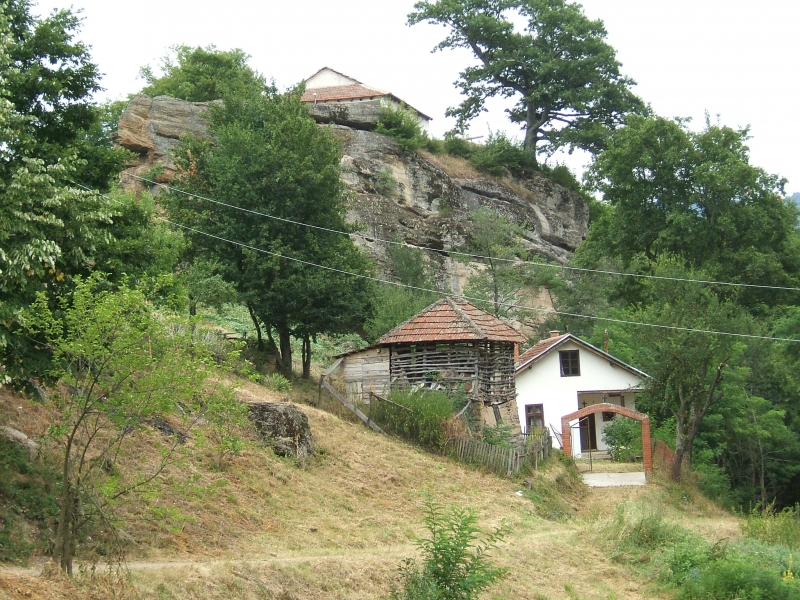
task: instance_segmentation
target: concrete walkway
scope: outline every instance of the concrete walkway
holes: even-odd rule
[[[585,484],[590,487],[638,486],[646,485],[645,472],[628,472],[626,473],[583,473],[582,477]]]

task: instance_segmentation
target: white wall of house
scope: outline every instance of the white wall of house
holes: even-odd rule
[[[354,85],[358,83],[357,81],[331,70],[326,68],[313,76],[306,81],[306,89],[311,89],[328,87]]]
[[[524,429],[527,424],[526,405],[543,404],[545,425],[561,433],[561,417],[582,408],[583,400],[588,405],[605,401],[614,404],[621,404],[621,397],[608,394],[618,391],[628,391],[623,395],[626,407],[635,409],[633,389],[639,387],[642,381],[641,377],[570,340],[553,349],[546,355],[516,375],[517,403],[521,423]],[[580,375],[562,377],[559,352],[577,349],[579,353]],[[598,449],[606,449],[602,441],[602,429],[606,426],[601,413],[588,417],[595,418]],[[577,427],[571,429],[573,454],[581,452],[580,436]],[[577,420],[570,424],[577,425]]]

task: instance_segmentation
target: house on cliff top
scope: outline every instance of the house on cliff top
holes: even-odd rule
[[[424,131],[428,131],[431,118],[420,111],[404,102],[398,97],[391,93],[368,86],[351,77],[329,68],[324,67],[305,80],[305,91],[300,100],[316,105],[329,105],[324,108],[331,109],[331,105],[346,105],[361,104],[360,110],[365,110],[377,114],[382,103],[386,103],[396,106],[404,105],[410,110],[417,115],[420,125]],[[334,113],[330,118],[331,122],[347,121],[347,117],[338,117]],[[312,110],[312,115],[319,120],[324,113],[320,110]],[[339,108],[353,108],[348,106]]]

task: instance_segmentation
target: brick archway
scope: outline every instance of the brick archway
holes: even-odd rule
[[[565,456],[572,457],[571,442],[570,422],[599,412],[612,412],[641,422],[642,432],[642,443],[644,472],[648,473],[652,473],[652,449],[650,431],[649,417],[642,413],[618,405],[607,403],[601,403],[588,406],[561,418],[562,432],[562,445]]]

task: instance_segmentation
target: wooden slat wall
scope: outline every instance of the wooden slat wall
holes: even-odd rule
[[[516,473],[527,464],[533,464],[534,468],[538,468],[538,463],[549,457],[552,452],[552,444],[549,431],[544,430],[541,435],[532,441],[528,441],[523,448],[516,447],[508,448],[487,444],[481,440],[468,438],[458,438],[454,444],[455,454],[460,462],[484,466],[501,475],[511,475]]]

